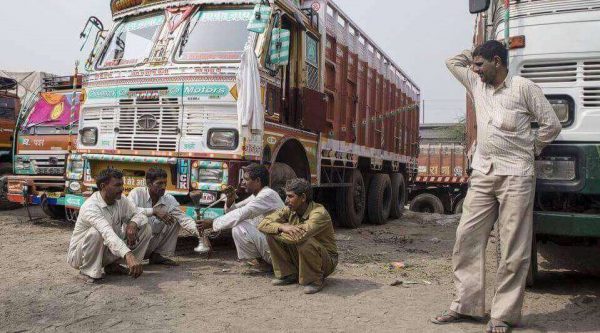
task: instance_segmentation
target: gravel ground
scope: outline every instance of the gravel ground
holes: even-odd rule
[[[441,327],[428,323],[428,318],[446,309],[453,297],[451,270],[451,253],[458,216],[424,215],[407,212],[403,218],[381,226],[365,226],[354,230],[338,229],[336,235],[340,252],[340,263],[337,270],[327,281],[326,289],[315,295],[304,295],[300,286],[272,287],[269,275],[247,275],[236,259],[232,243],[222,242],[210,258],[201,257],[189,251],[197,240],[183,237],[179,241],[177,259],[182,265],[172,268],[146,265],[140,279],[109,276],[99,285],[85,285],[77,277],[77,272],[66,264],[66,252],[72,227],[64,222],[42,218],[34,223],[28,221],[26,210],[0,211],[0,321],[0,331],[16,332],[37,331],[128,331],[135,330],[164,331],[255,332],[262,331],[355,332],[370,331],[391,332],[483,332],[484,324],[470,323]],[[523,326],[517,332],[600,332],[600,248],[568,248],[542,243],[540,250],[540,279],[536,287],[527,291],[524,309]],[[494,247],[492,238],[488,250],[488,296],[493,293]],[[33,216],[43,216],[42,212],[34,208]]]

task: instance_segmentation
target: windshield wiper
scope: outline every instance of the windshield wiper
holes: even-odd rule
[[[197,16],[196,20],[191,28],[189,26],[186,30],[183,35],[179,51],[179,55],[180,57],[183,53],[184,48],[188,42],[190,34],[194,31],[198,24],[200,20],[200,11]]]

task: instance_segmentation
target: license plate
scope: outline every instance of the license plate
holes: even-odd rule
[[[142,187],[146,186],[145,179],[142,177],[138,177],[124,176],[123,178],[124,188],[127,189],[131,189],[139,187]]]
[[[200,203],[203,204],[210,204],[214,202],[217,198],[216,194],[211,192],[203,192],[202,194],[202,198],[200,199]]]

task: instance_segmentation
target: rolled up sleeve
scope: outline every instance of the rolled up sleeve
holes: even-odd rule
[[[473,59],[471,50],[465,50],[460,54],[446,60],[446,65],[449,70],[458,81],[471,93],[473,88],[477,81],[477,76],[470,68]]]

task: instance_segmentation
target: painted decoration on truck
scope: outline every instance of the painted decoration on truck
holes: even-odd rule
[[[65,94],[50,92],[40,93],[40,98],[34,105],[33,109],[23,127],[26,128],[34,126],[67,126],[72,122],[76,122],[79,116],[79,112],[81,104],[79,100],[80,98],[80,93],[76,93],[75,98],[72,93],[63,93]]]

